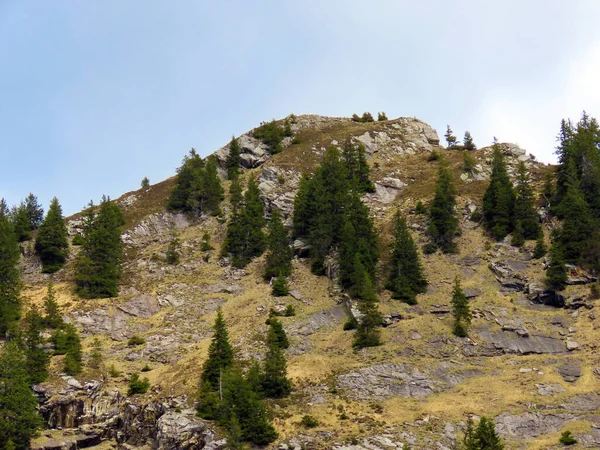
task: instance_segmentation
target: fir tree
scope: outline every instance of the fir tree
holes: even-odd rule
[[[516,247],[521,247],[525,244],[524,228],[521,220],[518,220],[513,230],[511,240],[511,245],[515,246]]]
[[[231,180],[233,180],[239,176],[240,166],[241,165],[240,148],[237,138],[233,137],[229,145],[229,152],[227,158],[226,163],[228,178]]]
[[[172,210],[181,210],[189,212],[188,200],[192,197],[197,180],[201,177],[201,173],[204,168],[204,162],[197,153],[193,147],[184,158],[181,165],[177,170],[177,176],[175,185],[168,201],[168,208]]]
[[[353,187],[360,193],[370,193],[375,192],[375,187],[369,176],[370,169],[366,160],[366,150],[363,144],[354,144],[349,140],[347,140],[342,151],[342,158],[345,163],[348,173],[349,180],[351,181]]]
[[[533,190],[531,186],[528,173],[524,163],[520,162],[518,170],[517,182],[515,191],[516,195],[514,206],[514,216],[515,228],[520,221],[522,228],[522,235],[525,240],[532,240],[537,239],[541,232],[541,226],[535,208],[535,203]]]
[[[42,426],[42,421],[37,412],[38,402],[33,392],[30,388],[30,379],[27,369],[27,360],[16,339],[8,342],[2,347],[0,355],[0,418],[0,449],[4,450],[15,449],[24,450],[30,448],[30,440]]]
[[[287,296],[289,293],[289,289],[287,281],[283,274],[280,274],[273,283],[272,288],[272,296],[278,297]]]
[[[280,211],[276,208],[274,208],[271,215],[271,219],[268,226],[267,245],[266,267],[264,276],[267,280],[276,276],[281,276],[285,277],[291,275],[291,260],[294,252],[290,246],[290,239],[283,223]]]
[[[463,439],[463,444],[461,450],[480,450],[477,440],[473,419],[470,416],[467,420],[467,425]]]
[[[144,177],[141,182],[141,188],[144,189],[148,188],[150,185],[150,180],[146,177]]]
[[[8,219],[6,205],[3,200],[0,203],[0,336],[4,336],[9,329],[18,319],[20,315],[21,302],[20,295],[22,285],[20,279],[18,265],[20,257],[19,247],[11,225]]]
[[[457,276],[455,279],[451,302],[452,306],[452,312],[454,319],[453,333],[459,337],[467,337],[471,321],[471,313],[469,308],[467,299],[463,291],[460,282],[460,280]]]
[[[428,232],[432,243],[439,247],[445,253],[450,253],[456,250],[454,239],[459,230],[458,225],[458,220],[455,214],[455,208],[456,202],[454,185],[451,178],[451,173],[445,164],[441,164],[438,173],[435,190],[435,194],[429,209],[429,215],[430,219],[428,228]]]
[[[452,130],[450,126],[451,125],[447,125],[447,130],[445,136],[447,144],[447,148],[450,149],[456,146],[457,139]]]
[[[223,371],[231,367],[233,363],[233,351],[229,339],[228,333],[221,309],[219,308],[217,312],[217,316],[214,327],[214,334],[208,352],[208,357],[204,364],[201,379],[202,383],[210,383],[213,388],[218,389],[222,381],[222,377]]]
[[[382,318],[376,307],[376,303],[372,301],[364,301],[359,303],[359,309],[363,315],[357,326],[357,328],[353,342],[353,347],[359,349],[367,347],[372,347],[381,345],[379,329],[382,323]]]
[[[469,131],[465,131],[463,142],[464,149],[468,151],[473,151],[477,150],[477,148],[474,143],[473,139]]]
[[[546,244],[545,244],[543,235],[541,232],[536,242],[536,245],[534,249],[533,256],[534,259],[538,259],[542,257],[546,254],[547,250]]]
[[[248,264],[253,257],[259,256],[264,252],[266,244],[266,240],[263,228],[265,224],[264,209],[256,180],[252,177],[248,183],[248,187],[244,196],[244,204],[239,213],[233,215],[228,225],[227,234],[224,245],[224,253],[231,255],[234,266],[239,267],[243,267]]]
[[[49,328],[55,329],[59,327],[63,322],[62,318],[60,314],[60,308],[57,302],[55,297],[54,286],[52,280],[49,280],[47,288],[47,294],[44,300],[44,305],[45,315],[43,319],[43,325]]]
[[[494,144],[492,167],[492,172],[489,185],[484,195],[483,202],[483,212],[484,224],[486,228],[497,241],[501,240],[511,232],[513,227],[515,196],[514,190],[508,174],[504,157],[499,145]]]
[[[273,317],[270,321],[270,327],[267,336],[267,352],[265,357],[264,370],[263,390],[266,396],[272,398],[281,398],[287,396],[291,391],[291,384],[287,377],[287,367],[283,349],[288,347],[289,343],[280,322]]]
[[[467,173],[473,173],[475,169],[475,162],[472,156],[466,151],[464,151],[463,154],[463,171]]]
[[[482,417],[475,431],[475,439],[479,449],[486,450],[503,450],[504,446],[500,438],[495,430],[495,427],[493,422],[485,417]]]
[[[219,393],[215,389],[211,383],[207,381],[202,381],[198,394],[198,402],[196,407],[198,416],[206,420],[218,420],[221,404]]]
[[[550,250],[550,262],[546,270],[546,284],[551,288],[561,290],[565,287],[568,276],[563,254],[559,242],[555,239],[552,243]]]
[[[51,202],[47,215],[39,227],[35,245],[35,249],[42,263],[42,272],[47,273],[53,273],[60,269],[64,264],[68,255],[68,236],[66,224],[62,214],[62,209],[56,197],[54,197]]]
[[[118,295],[118,284],[121,272],[122,246],[120,234],[120,227],[124,222],[120,208],[107,197],[104,197],[96,214],[90,206],[86,214],[86,221],[84,227],[84,242],[76,266],[75,280],[77,287],[77,293],[84,298],[99,298],[114,297]]]
[[[264,378],[265,378],[260,364],[257,360],[253,360],[251,365],[246,374],[245,378],[247,382],[250,386],[252,390],[257,396],[259,398],[263,398],[264,394],[263,390]]]
[[[230,196],[230,204],[234,215],[238,212],[241,205],[243,201],[242,188],[241,184],[239,180],[239,176],[232,179],[229,190]]]
[[[314,188],[310,177],[305,174],[303,174],[300,181],[294,202],[293,217],[293,232],[294,236],[299,237],[307,236],[309,234],[312,210],[314,201],[312,192]]]
[[[180,242],[176,235],[177,234],[173,234],[167,248],[165,255],[166,262],[171,265],[175,265],[179,264],[180,259],[180,255],[179,251],[180,247]]]
[[[427,284],[419,258],[416,246],[408,229],[405,218],[398,211],[395,216],[393,232],[394,240],[392,244],[392,253],[390,263],[390,274],[386,288],[392,291],[392,298],[400,299],[410,304],[416,304],[416,295],[426,291]]]
[[[31,230],[35,230],[38,229],[42,222],[44,217],[44,211],[42,207],[39,203],[37,197],[32,193],[30,193],[25,200],[25,207],[30,224]]]
[[[65,355],[63,370],[66,374],[74,376],[81,373],[81,367],[82,357],[81,353],[82,349],[79,335],[75,327],[71,324],[62,324],[55,332],[51,338],[55,346],[54,353],[58,355]]]
[[[32,228],[26,207],[25,203],[21,202],[17,208],[13,218],[13,224],[14,232],[17,238],[18,242],[22,242],[27,241],[31,239],[31,234]]]
[[[273,345],[277,346],[283,350],[289,348],[289,341],[286,334],[282,324],[279,320],[272,316],[269,320],[269,329],[266,340],[269,347]]]
[[[26,329],[25,335],[26,355],[26,366],[30,384],[37,384],[45,381],[48,376],[48,372],[49,356],[43,348],[44,339],[40,336],[43,326],[43,321],[42,317],[37,310],[32,308],[25,317]]]
[[[206,212],[216,216],[221,213],[220,204],[224,197],[224,190],[217,172],[215,155],[212,155],[207,158],[203,168],[197,173],[192,185],[192,189],[186,205],[187,209],[197,215]]]

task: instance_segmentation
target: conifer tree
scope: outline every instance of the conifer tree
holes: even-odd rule
[[[525,244],[524,229],[521,220],[517,220],[514,228],[512,234],[511,241],[511,245],[515,246],[516,247],[521,247]]]
[[[285,296],[289,294],[289,287],[286,278],[281,273],[275,280],[272,285],[272,295],[276,297],[280,297]]]
[[[242,186],[239,180],[239,176],[232,179],[230,186],[230,202],[232,210],[234,215],[239,212],[239,209],[243,201]]]
[[[550,262],[546,270],[546,284],[551,288],[561,290],[565,287],[568,276],[562,251],[561,246],[557,239],[553,239],[550,250]]]
[[[359,349],[367,347],[372,347],[381,345],[381,342],[379,328],[382,323],[382,318],[376,307],[376,303],[373,301],[361,301],[359,304],[359,309],[363,315],[357,326],[357,328],[353,342],[353,347]]]
[[[3,199],[0,203],[0,336],[4,336],[9,329],[18,319],[20,315],[21,302],[20,295],[22,285],[20,280],[19,271],[17,267],[20,257],[20,252],[16,237],[13,232],[13,228],[8,219],[6,204]]]
[[[544,238],[542,233],[541,232],[536,242],[536,245],[534,249],[533,256],[534,259],[538,259],[542,257],[546,254],[547,250],[547,248],[544,241]]]
[[[228,177],[231,181],[239,176],[241,160],[240,153],[240,147],[237,138],[233,137],[229,145],[229,152],[227,157],[226,164]]]
[[[387,121],[388,119],[388,118],[385,112],[378,112],[378,121]]]
[[[254,359],[251,365],[246,374],[245,378],[247,382],[250,386],[252,391],[256,394],[259,399],[264,397],[263,387],[264,381],[264,374],[261,367],[260,363]]]
[[[477,148],[474,143],[473,139],[469,131],[465,131],[463,142],[464,149],[468,151],[473,151],[477,150]]]
[[[264,277],[267,280],[276,276],[281,276],[285,277],[290,275],[292,270],[291,261],[294,252],[290,246],[290,239],[288,233],[285,229],[280,211],[276,208],[274,208],[271,215],[271,219],[268,226],[267,245],[268,252],[266,258],[266,265]]]
[[[264,370],[263,391],[266,396],[272,398],[281,398],[287,396],[291,391],[291,384],[287,377],[287,368],[285,356],[282,350],[290,346],[280,321],[275,318],[271,318],[267,338],[267,352],[265,357]]]
[[[82,349],[79,335],[76,328],[71,324],[67,324],[63,323],[54,333],[51,338],[55,345],[54,353],[58,355],[65,355],[63,370],[66,374],[74,376],[81,373],[81,367],[82,357],[81,353]]]
[[[533,190],[531,186],[528,173],[523,161],[519,163],[517,182],[515,192],[516,196],[514,206],[514,216],[515,228],[520,221],[522,228],[522,235],[525,240],[532,240],[537,239],[541,232],[541,226],[535,208],[535,202]]]
[[[289,348],[289,341],[286,334],[282,324],[276,317],[270,317],[269,322],[269,329],[266,340],[268,346],[275,345],[279,347],[284,350]]]
[[[201,176],[201,172],[204,168],[204,162],[197,153],[193,147],[184,158],[181,165],[177,170],[176,184],[168,200],[168,208],[172,210],[181,210],[189,212],[188,200],[192,197],[194,189],[194,185]]]
[[[180,255],[179,251],[180,247],[180,242],[175,233],[173,233],[165,254],[166,264],[175,265],[179,264],[180,260]]]
[[[10,340],[0,350],[0,418],[0,449],[4,450],[15,449],[24,450],[30,448],[30,440],[42,426],[42,421],[37,412],[38,402],[30,388],[25,355],[16,340]]]
[[[458,220],[455,213],[455,207],[456,203],[455,194],[455,190],[450,171],[443,162],[440,166],[436,182],[435,193],[429,209],[429,222],[428,231],[432,244],[436,245],[445,253],[450,253],[456,250],[454,239],[459,230],[458,225]]]
[[[144,177],[141,182],[141,188],[145,189],[149,187],[150,185],[150,180],[146,177]]]
[[[475,431],[475,439],[479,449],[492,450],[503,450],[504,446],[500,438],[495,430],[495,427],[493,422],[485,417],[482,417]]]
[[[392,291],[392,298],[400,299],[410,304],[416,304],[416,295],[426,291],[427,283],[414,241],[411,236],[406,223],[406,219],[398,211],[394,218],[394,227],[393,231],[394,241],[391,246],[392,252],[390,263],[390,272],[388,281],[386,288]]]
[[[303,237],[309,235],[310,224],[312,215],[313,197],[314,182],[311,182],[311,178],[305,174],[303,174],[300,181],[294,202],[293,217],[293,235],[296,237]]]
[[[266,239],[263,229],[265,224],[264,209],[260,196],[260,192],[255,178],[250,178],[247,189],[244,196],[244,202],[243,206],[238,214],[234,214],[228,225],[226,237],[223,250],[232,256],[232,262],[235,267],[243,267],[248,264],[253,257],[259,256],[264,252],[266,244]]]
[[[459,337],[467,337],[471,321],[471,313],[469,308],[467,299],[461,287],[460,279],[457,276],[455,279],[451,302],[452,306],[452,312],[454,319],[453,333]]]
[[[43,326],[43,321],[42,317],[36,309],[32,308],[25,317],[26,329],[25,337],[26,355],[26,366],[30,384],[37,384],[45,381],[48,376],[48,372],[49,356],[43,348],[44,339],[42,338],[41,333]]]
[[[447,125],[447,130],[445,136],[447,144],[447,148],[450,149],[456,146],[457,139],[452,130],[450,126],[451,125]]]
[[[233,351],[230,343],[225,321],[223,317],[222,311],[219,307],[217,311],[217,315],[214,326],[214,334],[208,352],[208,357],[203,366],[203,371],[201,377],[202,383],[209,382],[214,389],[218,389],[222,380],[223,371],[231,367],[233,363]]]
[[[57,302],[55,297],[54,286],[52,280],[49,280],[47,290],[47,294],[44,300],[44,305],[45,315],[43,319],[43,325],[49,328],[55,329],[59,327],[63,322],[62,318],[60,314],[60,308]]]
[[[120,234],[120,227],[124,222],[120,208],[107,197],[104,196],[96,214],[91,206],[86,213],[86,221],[84,225],[84,242],[76,266],[75,280],[77,287],[77,293],[84,298],[99,298],[114,297],[118,295],[118,284],[121,272],[122,246]]]
[[[370,169],[366,160],[366,150],[363,144],[354,144],[349,140],[347,140],[342,151],[342,158],[345,163],[352,186],[360,193],[370,193],[375,192],[375,187],[369,176]]]
[[[22,242],[27,241],[31,239],[31,235],[32,227],[28,213],[27,208],[24,202],[21,202],[17,208],[13,218],[13,226],[15,234],[17,238],[18,242]]]
[[[30,193],[25,200],[25,207],[32,231],[38,229],[42,222],[44,217],[44,211],[42,207],[39,203],[37,197],[32,193]]]
[[[198,215],[204,212],[208,212],[216,216],[221,213],[220,204],[224,197],[224,193],[216,166],[216,159],[214,155],[210,155],[206,160],[203,167],[196,175],[192,183],[191,192],[186,205],[188,210]]]
[[[492,167],[492,171],[489,185],[484,195],[483,202],[483,210],[484,226],[492,235],[497,241],[501,240],[511,232],[513,227],[514,215],[515,193],[507,171],[506,165],[503,153],[498,144],[494,144]]]
[[[206,420],[218,420],[221,406],[221,402],[218,390],[219,386],[214,387],[209,381],[202,381],[198,394],[198,401],[196,407],[198,416]]]
[[[68,253],[68,236],[66,224],[62,213],[62,209],[56,197],[54,197],[51,202],[47,215],[39,227],[38,233],[35,244],[35,249],[42,263],[42,272],[47,273],[53,273],[60,269],[65,263]]]

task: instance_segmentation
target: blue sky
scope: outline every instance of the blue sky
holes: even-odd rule
[[[389,117],[415,116],[433,125],[442,137],[448,123],[460,137],[468,128],[479,146],[488,145],[495,135],[502,141],[516,142],[543,161],[551,162],[559,123],[562,117],[578,118],[583,109],[600,118],[600,26],[600,2],[594,0],[464,1],[378,1],[330,0],[294,2],[270,1],[158,1],[0,0],[0,195],[13,204],[33,191],[45,205],[56,195],[69,215],[105,194],[115,197],[137,188],[145,175],[154,183],[173,175],[184,154],[193,146],[204,156],[262,121],[302,112],[346,117],[354,113],[386,111]]]

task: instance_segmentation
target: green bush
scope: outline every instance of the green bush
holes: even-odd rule
[[[378,121],[387,121],[388,119],[388,118],[385,112],[379,112],[378,115]]]
[[[292,139],[291,144],[293,145],[297,145],[301,143],[301,139],[297,136],[296,136]]]
[[[72,241],[72,245],[77,246],[83,245],[84,242],[83,237],[81,234],[77,234],[73,237]]]
[[[422,201],[419,200],[416,205],[415,210],[415,214],[422,215],[428,214],[427,213],[427,209],[422,202]]]
[[[117,370],[113,363],[108,369],[109,376],[113,378],[116,378],[121,376],[121,372]]]
[[[287,317],[291,317],[296,315],[296,313],[295,309],[293,305],[290,304],[288,305],[287,306],[283,316]]]
[[[346,331],[350,330],[354,330],[357,328],[358,324],[355,318],[354,317],[350,317],[344,324],[343,326],[343,330]]]
[[[128,346],[134,346],[141,345],[145,344],[145,340],[143,337],[136,335],[134,335],[130,337],[128,341]]]
[[[463,171],[472,173],[474,171],[475,167],[475,162],[473,158],[470,154],[465,151],[464,153],[463,151]]]
[[[564,445],[572,445],[577,443],[578,442],[575,438],[570,431],[566,430],[568,431],[563,432],[559,440],[560,443]]]
[[[137,373],[133,373],[129,381],[128,397],[129,396],[137,394],[142,394],[146,393],[150,386],[148,378],[139,379],[139,373],[135,372]]]
[[[279,275],[273,283],[272,286],[272,295],[277,297],[286,296],[289,294],[289,289],[288,284],[286,279],[283,275]]]
[[[302,425],[308,428],[314,428],[318,426],[319,425],[319,421],[314,417],[309,415],[304,415],[301,421],[301,425]]]
[[[439,160],[441,156],[439,152],[435,150],[433,150],[429,155],[427,161],[428,159],[428,162],[438,161]]]
[[[148,372],[152,370],[152,369],[147,363],[141,370],[141,372]]]
[[[423,253],[427,255],[432,254],[433,254],[437,251],[437,247],[435,244],[429,243],[423,246]]]
[[[148,178],[146,177],[144,177],[141,182],[141,187],[144,188],[148,188],[150,186],[150,182]]]
[[[361,118],[361,121],[364,122],[372,122],[374,121],[373,117],[370,112],[364,112]]]
[[[204,233],[201,244],[201,251],[209,251],[214,249],[214,248],[210,243],[210,239],[211,237],[209,233]]]

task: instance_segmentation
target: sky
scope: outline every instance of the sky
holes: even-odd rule
[[[448,123],[459,138],[469,129],[479,147],[490,144],[494,136],[503,142],[515,142],[544,162],[555,162],[555,141],[561,118],[578,119],[584,109],[593,117],[600,118],[600,26],[600,0],[519,0],[487,1],[321,0],[287,1],[115,0],[92,1],[0,0],[0,195],[13,205],[32,191],[46,207],[55,195],[68,216],[105,194],[115,198],[138,187],[143,176],[153,183],[172,176],[191,146],[204,156],[265,120],[304,113],[338,116],[385,111],[389,117],[414,116],[431,124],[442,138]]]

